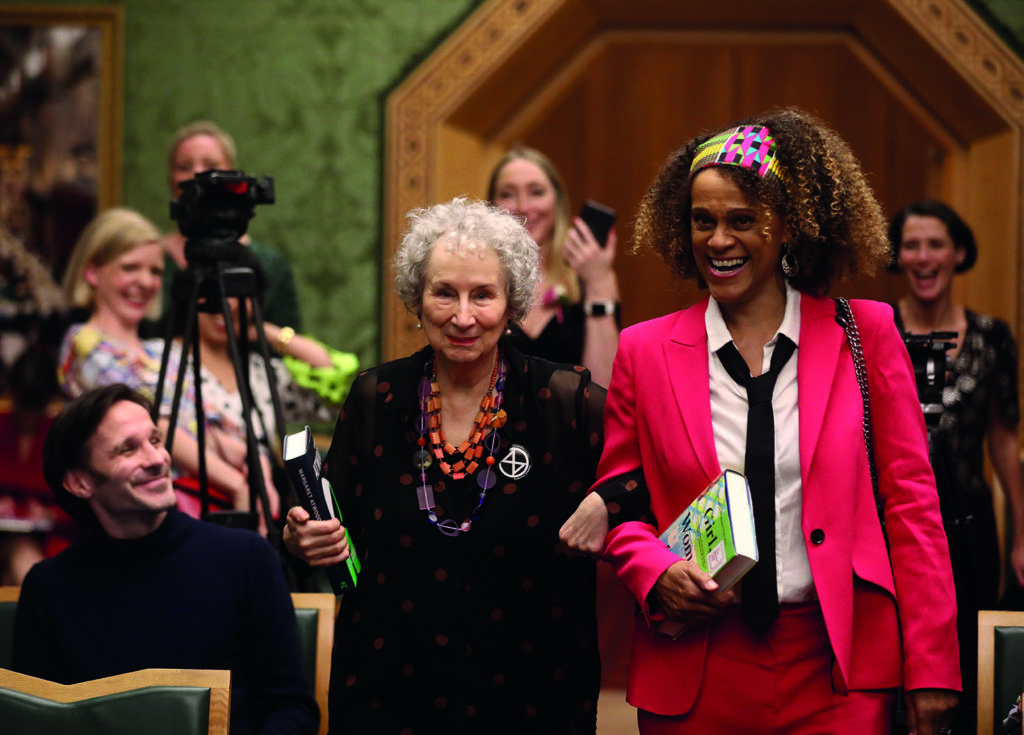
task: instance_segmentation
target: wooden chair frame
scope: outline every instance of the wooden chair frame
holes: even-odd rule
[[[72,703],[106,696],[118,693],[154,687],[193,687],[210,688],[209,735],[228,735],[230,719],[230,670],[149,669],[68,685],[59,684],[5,669],[0,669],[0,687],[55,702]]]
[[[993,732],[996,714],[994,710],[995,682],[994,678],[995,664],[995,627],[1024,627],[1024,613],[1016,611],[999,611],[983,610],[978,612],[978,678],[977,713],[977,732],[981,735]],[[1006,713],[999,713],[999,718],[1003,717]]]
[[[20,597],[20,586],[0,586],[0,624],[0,633],[3,637],[0,641],[0,668],[11,665],[11,661],[13,650],[13,611]]]
[[[328,728],[328,691],[330,680],[331,659],[333,648],[335,619],[337,611],[337,600],[334,595],[327,593],[295,593],[291,595],[295,609],[315,609],[318,615],[317,638],[317,650],[315,668],[314,694],[319,707],[321,716],[320,735],[326,735]],[[20,586],[0,586],[0,603],[18,601],[20,594]],[[55,700],[59,701],[77,701],[75,700]],[[155,669],[150,671],[168,671]]]
[[[329,593],[292,593],[293,603],[296,609],[314,609],[318,610],[317,650],[315,668],[314,694],[320,710],[320,735],[326,735],[328,728],[328,693],[330,678],[331,660],[333,649],[335,619],[337,607],[336,597]]]

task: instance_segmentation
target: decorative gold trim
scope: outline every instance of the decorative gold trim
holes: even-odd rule
[[[937,51],[947,58],[976,89],[985,93],[998,111],[1009,120],[1024,125],[1024,64],[962,0],[888,0],[891,4],[915,26]]]

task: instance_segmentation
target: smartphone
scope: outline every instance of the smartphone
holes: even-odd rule
[[[616,210],[592,200],[587,200],[582,207],[579,216],[589,227],[595,239],[601,247],[606,247],[608,234],[616,219]]]

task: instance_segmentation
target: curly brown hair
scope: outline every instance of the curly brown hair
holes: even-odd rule
[[[829,291],[833,283],[856,274],[872,275],[887,265],[890,255],[886,220],[858,162],[846,143],[825,124],[797,108],[784,108],[748,118],[722,129],[749,125],[767,127],[775,141],[785,184],[740,166],[724,165],[716,169],[736,183],[747,198],[767,206],[787,225],[793,237],[787,245],[799,263],[799,272],[788,280],[795,289],[820,295]],[[669,157],[641,202],[636,216],[633,251],[651,248],[683,279],[696,279],[702,288],[706,287],[693,257],[691,234],[691,164],[698,146],[722,130],[715,130],[699,135]]]

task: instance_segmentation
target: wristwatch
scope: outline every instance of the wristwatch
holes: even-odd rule
[[[618,302],[611,300],[596,300],[594,301],[586,301],[584,304],[584,313],[588,316],[600,317],[605,316],[614,315],[618,306]]]

